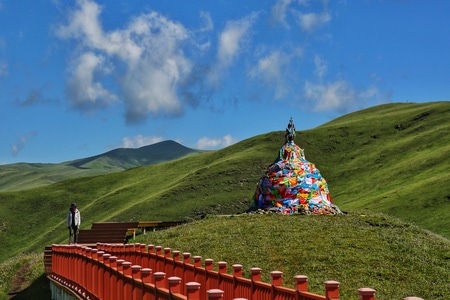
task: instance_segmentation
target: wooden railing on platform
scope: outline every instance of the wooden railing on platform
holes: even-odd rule
[[[147,230],[152,229],[150,230],[155,231],[157,229],[161,229],[170,227],[177,226],[184,223],[185,222],[177,221],[140,221],[137,226],[137,228],[129,228],[127,232],[128,235],[133,236],[133,240],[134,240],[136,235],[139,231],[145,235],[147,231]]]
[[[96,222],[98,223],[93,223],[90,230],[79,230],[78,243],[81,244],[96,244],[97,242],[112,243],[125,243],[127,236],[127,232],[129,228],[137,228],[139,222]]]
[[[77,297],[85,299],[165,299],[170,300],[228,299],[287,300],[339,300],[339,282],[333,281],[325,281],[325,295],[319,295],[308,292],[308,277],[301,275],[295,276],[296,288],[292,289],[282,286],[282,272],[276,271],[271,272],[272,283],[261,282],[261,268],[251,268],[251,279],[242,278],[242,265],[236,264],[232,266],[233,274],[227,274],[227,262],[217,262],[218,271],[213,271],[213,259],[205,259],[202,267],[202,258],[198,256],[191,257],[190,253],[183,253],[159,246],[140,244],[114,244],[98,243],[95,248],[79,245],[52,245],[52,272],[48,275],[50,280],[71,289]],[[368,288],[358,289],[360,300],[375,300],[375,290]]]
[[[138,222],[97,222],[92,224],[91,229],[83,229],[79,231],[78,242],[80,244],[84,244],[88,245],[95,244],[98,242],[109,243],[124,243],[127,241],[127,237],[131,237],[135,238],[137,231],[140,230],[145,234],[148,229],[164,228],[176,226],[182,223],[177,221],[142,221]]]

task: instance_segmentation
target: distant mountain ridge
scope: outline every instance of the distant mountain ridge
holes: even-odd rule
[[[68,179],[73,178],[106,174],[126,170],[131,168],[150,165],[174,160],[189,155],[197,154],[205,151],[186,147],[172,140],[168,140],[138,148],[119,148],[97,155],[93,156],[60,163],[20,163],[4,165],[0,165],[0,191],[15,191],[42,186]]]
[[[105,165],[113,168],[117,168],[123,170],[134,167],[154,164],[168,161],[180,158],[189,154],[201,152],[200,150],[195,150],[184,146],[172,140],[168,140],[138,148],[118,148],[99,155],[81,159],[78,159],[69,163],[71,165],[77,168],[85,168],[90,169],[95,168],[99,165]]]

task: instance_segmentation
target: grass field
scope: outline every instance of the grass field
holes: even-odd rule
[[[297,132],[296,143],[305,149],[306,158],[317,166],[323,177],[327,179],[333,200],[347,215],[336,218],[278,218],[276,223],[293,222],[275,226],[277,235],[271,234],[264,222],[258,222],[257,216],[249,217],[259,230],[249,231],[253,237],[269,245],[292,239],[296,241],[295,245],[259,254],[262,261],[271,261],[272,252],[281,251],[287,258],[277,260],[278,264],[259,266],[267,270],[280,269],[290,275],[290,265],[304,267],[292,270],[310,276],[310,280],[318,280],[318,290],[324,280],[334,279],[342,282],[342,288],[351,285],[348,290],[349,299],[358,287],[368,286],[378,289],[378,299],[397,299],[394,288],[384,283],[394,281],[394,286],[404,286],[403,292],[423,296],[425,287],[434,293],[429,299],[449,299],[450,295],[440,283],[443,279],[450,283],[448,268],[448,240],[450,236],[450,193],[448,189],[450,176],[450,101],[420,104],[406,103],[384,105],[352,113],[313,129]],[[275,159],[284,139],[283,132],[279,131],[253,137],[221,150],[203,153],[168,162],[105,175],[70,179],[42,187],[13,192],[0,192],[0,270],[4,270],[7,263],[20,269],[23,264],[12,259],[19,254],[32,256],[43,252],[44,245],[66,242],[65,214],[70,202],[77,202],[83,217],[82,228],[89,228],[93,222],[105,221],[184,220],[197,222],[178,229],[196,231],[201,226],[216,226],[218,232],[226,232],[232,226],[246,228],[242,223],[230,225],[229,220],[208,218],[212,215],[243,213],[251,204],[256,183],[267,167]],[[309,265],[294,260],[305,255],[303,249],[313,254],[323,247],[330,250],[341,245],[344,249],[331,251],[334,255],[314,257]],[[311,220],[315,222],[311,227],[325,231],[316,237],[311,233],[307,236],[294,236],[293,232],[305,230]],[[171,230],[151,237],[167,247],[176,232]],[[367,252],[354,261],[347,261],[347,248],[357,250],[365,247]],[[433,284],[409,286],[404,283],[410,275],[416,281],[437,282]],[[194,254],[203,256],[209,255],[217,261],[221,259],[207,249],[215,246],[210,245]],[[247,251],[249,257],[238,257],[243,265],[250,264],[256,258],[254,253]],[[373,269],[378,263],[382,265],[369,272],[359,274],[355,271],[366,268],[367,262]],[[349,271],[337,274],[336,266],[341,260]],[[408,254],[410,258],[398,266],[399,256]],[[27,281],[29,286],[39,286],[37,279]],[[8,275],[1,271],[2,282],[9,282]],[[368,216],[376,225],[370,225],[362,215]],[[4,292],[10,290],[10,283],[1,287]],[[239,251],[239,247],[231,245],[229,251]],[[322,239],[333,245],[321,245]],[[358,243],[356,237],[368,240]],[[345,222],[364,225],[352,226]],[[342,231],[345,226],[353,230]],[[379,257],[379,251],[387,254]],[[334,220],[343,220],[341,225]],[[325,279],[320,273],[328,274]]]

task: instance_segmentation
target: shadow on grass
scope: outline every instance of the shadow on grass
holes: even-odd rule
[[[33,283],[23,290],[16,292],[12,292],[8,294],[10,298],[8,299],[21,300],[27,300],[31,299],[38,300],[47,300],[51,299],[51,294],[49,281],[45,274],[42,275],[32,282]]]

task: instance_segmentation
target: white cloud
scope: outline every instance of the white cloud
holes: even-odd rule
[[[13,156],[17,156],[20,152],[32,138],[33,138],[39,134],[35,131],[32,131],[20,137],[19,138],[17,142],[12,145],[11,146],[11,152]]]
[[[299,25],[303,31],[310,33],[327,23],[331,20],[331,16],[328,12],[324,12],[319,14],[317,13],[299,13],[298,16]]]
[[[278,50],[272,52],[259,59],[257,63],[249,72],[249,76],[254,79],[261,79],[266,86],[273,86],[275,89],[275,99],[279,99],[285,96],[289,91],[289,89],[286,78],[290,75],[288,69],[292,61],[296,57],[301,56],[303,52],[302,49],[295,49],[288,53]]]
[[[308,81],[305,82],[305,96],[314,102],[314,106],[315,110],[320,111],[329,111],[337,109],[344,109],[350,107],[355,103],[357,94],[354,90],[349,83],[343,80],[339,80],[334,82],[326,84],[315,84]]]
[[[326,61],[319,56],[320,55],[315,55],[314,59],[315,69],[315,73],[317,77],[321,80],[326,75],[328,67]]]
[[[80,107],[86,110],[90,111],[96,108],[107,106],[112,102],[113,102],[118,98],[113,93],[105,89],[102,84],[94,79],[102,73],[108,73],[108,68],[104,65],[105,61],[104,57],[95,54],[91,52],[85,52],[77,60],[73,73],[67,84],[67,91],[72,107]]]
[[[151,136],[135,135],[137,136],[129,137],[125,137],[122,139],[121,148],[139,148],[147,145],[151,145],[163,141],[163,138],[158,136]]]
[[[211,17],[209,13],[207,12],[201,11],[200,13],[200,17],[203,22],[203,27],[202,25],[201,31],[210,31],[214,29],[214,25]]]
[[[219,65],[225,68],[232,64],[232,63],[238,55],[242,51],[249,33],[251,27],[255,21],[258,14],[254,13],[239,20],[228,21],[225,26],[219,37],[218,54],[218,59]]]
[[[183,52],[183,45],[191,40],[188,32],[181,24],[174,22],[155,12],[140,15],[136,17],[124,28],[105,32],[101,25],[100,20],[101,7],[91,0],[77,0],[77,9],[70,14],[67,24],[59,27],[56,32],[59,37],[65,39],[72,39],[81,44],[79,64],[68,83],[68,97],[75,107],[81,110],[86,109],[85,103],[110,104],[115,97],[101,85],[102,79],[97,72],[95,81],[94,72],[108,65],[112,73],[103,72],[104,80],[116,80],[118,84],[118,98],[124,102],[126,109],[126,118],[128,123],[138,122],[146,118],[150,114],[157,114],[176,115],[181,113],[183,106],[177,92],[178,84],[191,72],[192,64]],[[81,91],[74,87],[90,87]],[[80,76],[84,72],[87,78]]]
[[[286,21],[286,14],[287,10],[292,2],[292,0],[279,0],[272,6],[271,11],[271,20],[276,23],[279,23],[285,26],[289,26],[288,25]]]
[[[383,102],[390,101],[390,93],[383,92],[375,86],[371,86],[365,89],[357,90],[348,82],[344,80],[337,80],[337,81],[326,83],[313,83],[309,81],[305,81],[304,89],[305,97],[313,103],[314,110],[319,111],[329,111],[336,110],[342,112],[347,112],[355,109],[355,108],[364,106],[368,101]]]
[[[226,147],[238,142],[238,140],[230,135],[227,135],[220,138],[215,138],[203,137],[197,141],[196,146],[197,149],[204,149],[202,150],[211,149],[216,149]]]

